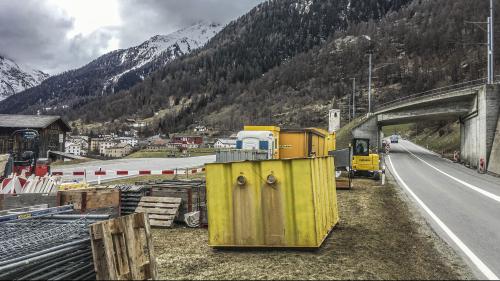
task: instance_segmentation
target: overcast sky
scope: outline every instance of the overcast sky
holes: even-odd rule
[[[67,70],[82,66],[106,52],[121,48],[126,48],[137,45],[155,35],[165,35],[200,21],[210,21],[225,24],[245,13],[264,0],[0,0],[0,55],[13,59],[18,63],[42,70],[52,75]]]

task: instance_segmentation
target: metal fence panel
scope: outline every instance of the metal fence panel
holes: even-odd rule
[[[335,167],[336,169],[340,168],[351,167],[351,160],[352,162],[351,152],[349,148],[345,149],[332,151],[328,154],[334,156],[335,162]]]
[[[236,162],[256,160],[268,160],[268,155],[267,151],[257,150],[245,150],[237,149],[235,150],[222,150],[216,152],[216,162],[221,163]]]

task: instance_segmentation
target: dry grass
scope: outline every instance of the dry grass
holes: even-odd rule
[[[81,159],[81,160],[63,161],[56,161],[51,163],[51,166],[55,167],[60,166],[74,165],[79,164],[86,163],[92,161],[94,161],[94,159]]]
[[[210,155],[214,155],[216,151],[212,148],[213,149],[207,148],[196,148],[194,149],[189,149],[186,154],[181,153],[178,149],[171,149],[160,151],[155,151],[141,150],[133,153],[125,157],[125,158],[129,159],[134,158],[169,158],[190,157],[205,156]]]
[[[190,229],[181,227],[165,230],[154,230],[155,249],[159,266],[159,278],[164,279],[387,279],[472,279],[472,275],[459,257],[434,234],[422,220],[412,214],[394,186],[374,186],[372,180],[356,180],[354,189],[350,191],[339,191],[338,197],[341,220],[321,249],[316,251],[275,250],[259,251],[239,250],[241,251],[214,250],[208,247],[207,229]]]

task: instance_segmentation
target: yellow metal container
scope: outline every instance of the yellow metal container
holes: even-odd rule
[[[335,132],[331,133],[330,133],[326,130],[318,128],[314,128],[317,130],[322,133],[326,136],[326,148],[325,155],[328,155],[328,152],[336,150],[336,136]]]
[[[328,139],[329,135],[327,131],[315,128],[307,128],[309,129],[291,130],[284,130],[280,132],[280,141],[279,145],[280,149],[280,159],[303,158],[315,156],[319,157],[328,156],[328,151],[329,143]]]
[[[280,152],[278,148],[279,147],[280,139],[280,127],[274,126],[244,126],[244,131],[268,131],[272,133],[274,138],[274,142],[273,146],[274,150],[274,154],[273,159],[280,159]]]
[[[237,162],[233,163],[215,163],[206,165],[207,199],[209,234],[209,245],[213,247],[272,247],[315,248],[319,247],[339,220],[334,171],[333,157],[319,157],[317,158]]]

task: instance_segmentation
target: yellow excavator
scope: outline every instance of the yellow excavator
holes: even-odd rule
[[[357,177],[361,176],[366,177],[371,177],[375,180],[379,180],[381,175],[380,160],[380,155],[376,154],[370,152],[370,139],[354,138],[352,142],[352,164],[351,177]]]

